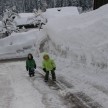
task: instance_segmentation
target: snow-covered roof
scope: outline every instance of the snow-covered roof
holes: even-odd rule
[[[15,20],[17,24],[18,25],[22,25],[29,24],[28,18],[33,17],[33,13],[20,13],[19,16],[21,17],[17,17]]]
[[[66,16],[75,15],[79,15],[79,13],[77,7],[63,7],[59,8],[53,8],[47,9],[46,13],[44,14],[49,18],[61,17]]]

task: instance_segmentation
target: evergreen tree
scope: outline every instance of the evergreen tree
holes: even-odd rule
[[[44,13],[46,11],[47,7],[47,5],[46,0],[42,0],[41,3],[42,7],[41,5],[41,9]]]
[[[68,0],[63,0],[63,7],[68,6]]]
[[[47,23],[47,19],[42,15],[42,12],[39,8],[38,10],[36,9],[33,10],[34,16],[29,18],[28,17],[28,21],[30,24],[34,24],[34,26],[37,26],[38,24],[38,27],[40,30],[43,24],[45,25]]]
[[[6,33],[7,36],[11,34],[13,31],[16,32],[18,28],[17,29],[16,24],[14,20],[14,19],[19,16],[15,6],[14,7],[6,9],[3,14],[2,24],[3,32]]]

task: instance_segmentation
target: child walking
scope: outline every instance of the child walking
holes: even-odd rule
[[[26,70],[29,71],[29,76],[32,77],[35,75],[36,64],[34,58],[33,60],[33,55],[32,54],[28,54],[28,57],[26,61]]]
[[[52,80],[55,81],[56,81],[56,77],[55,73],[56,67],[54,60],[50,59],[49,55],[47,54],[46,53],[43,57],[43,64],[42,62],[43,67],[43,71],[46,73],[45,78],[45,82],[47,82],[49,78],[49,72],[51,72],[52,76]]]

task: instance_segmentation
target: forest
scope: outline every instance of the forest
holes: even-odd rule
[[[3,11],[7,8],[9,8],[13,6],[17,6],[16,7],[19,13],[20,12],[32,12],[34,8],[38,9],[39,8],[43,9],[46,8],[63,7],[68,6],[73,6],[82,7],[83,12],[84,11],[89,9],[93,7],[93,0],[0,0],[0,14],[2,17]]]

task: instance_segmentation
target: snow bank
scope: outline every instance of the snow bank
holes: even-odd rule
[[[21,17],[17,17],[15,20],[17,24],[18,25],[22,25],[29,24],[28,18],[33,17],[35,15],[32,13],[20,13],[19,16]]]
[[[56,17],[52,18],[44,28],[49,38],[49,45],[50,43],[49,51],[54,54],[55,54],[55,58],[57,66],[56,74],[58,74],[58,80],[65,80],[71,84],[74,86],[70,89],[70,92],[72,92],[74,87],[75,88],[75,92],[82,92],[86,94],[105,108],[107,108],[108,106],[108,95],[107,97],[108,91],[108,80],[107,82],[108,76],[108,13],[107,15],[108,9],[108,5],[106,5],[94,11],[75,16],[70,16]],[[60,60],[61,56],[65,58],[67,59],[61,59]],[[57,56],[59,55],[60,57]],[[61,78],[60,76],[61,73]]]
[[[51,21],[50,19],[47,25],[46,25],[44,29],[45,29],[53,44],[53,45],[57,51],[61,53],[61,55],[65,54],[65,56],[71,56],[73,62],[79,62],[91,65],[91,64],[96,65],[106,65],[106,59],[107,57],[102,55],[102,50],[99,50],[100,47],[102,43],[106,43],[107,39],[108,41],[108,35],[107,37],[108,32],[107,27],[108,29],[108,13],[107,15],[108,9],[108,5],[105,5],[97,10],[79,15],[75,16],[71,15],[68,15],[60,17],[54,17]]]
[[[31,30],[27,32],[21,33],[14,33],[10,36],[6,38],[2,39],[0,39],[0,59],[12,58],[16,58],[23,57],[27,56],[28,53],[34,53],[36,49],[38,46],[39,42],[41,42],[45,36],[46,35],[41,32],[38,31],[40,30],[33,29],[35,30]]]

